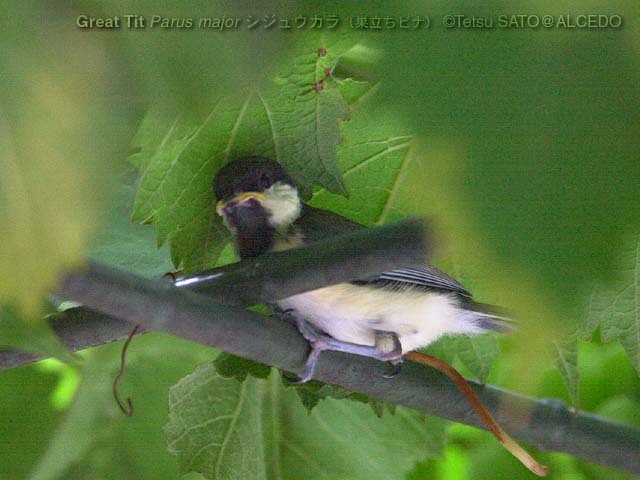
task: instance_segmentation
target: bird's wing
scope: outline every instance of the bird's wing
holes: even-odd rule
[[[434,267],[427,265],[417,265],[384,272],[378,276],[356,281],[354,283],[361,285],[368,285],[395,288],[399,288],[411,286],[416,287],[422,287],[428,289],[434,289],[445,290],[461,294],[467,296],[471,295],[462,284]]]
[[[459,282],[434,267],[427,265],[417,265],[385,272],[377,276],[355,280],[352,284],[378,286],[384,288],[401,288],[409,286],[443,290],[457,293],[467,296],[472,296]],[[313,242],[334,236],[350,232],[365,227],[333,212],[312,207],[305,204],[302,217],[295,224],[303,232],[307,242]]]
[[[350,233],[367,227],[330,211],[312,207],[303,203],[303,211],[301,216],[294,224],[297,229],[304,234],[305,243],[311,243],[331,238],[335,236]]]

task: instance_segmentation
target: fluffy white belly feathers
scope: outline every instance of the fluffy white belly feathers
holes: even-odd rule
[[[284,309],[292,309],[314,326],[338,340],[353,343],[373,346],[375,342],[376,332],[393,332],[397,334],[404,353],[426,346],[446,334],[477,334],[486,331],[471,320],[468,312],[459,306],[459,301],[456,295],[437,292],[427,292],[423,289],[403,290],[402,293],[396,291],[350,284],[339,284],[286,298],[278,302],[279,306]]]

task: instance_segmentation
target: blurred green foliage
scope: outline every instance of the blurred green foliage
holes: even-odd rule
[[[65,353],[36,321],[60,272],[91,257],[144,275],[157,276],[200,249],[190,269],[214,263],[227,237],[202,243],[210,218],[208,181],[223,160],[238,154],[277,153],[278,140],[287,163],[310,191],[315,182],[337,192],[345,185],[347,198],[316,188],[312,202],[368,224],[414,214],[431,214],[442,237],[439,265],[467,284],[480,300],[508,306],[522,322],[519,335],[500,342],[500,356],[494,338],[447,340],[432,347],[472,376],[534,394],[578,401],[581,408],[639,426],[637,237],[640,209],[640,162],[639,3],[534,1],[517,7],[494,1],[480,5],[470,2],[300,2],[277,8],[248,2],[201,2],[158,6],[155,1],[83,1],[66,8],[52,2],[14,2],[0,6],[0,177],[0,343],[64,357]],[[132,395],[138,413],[132,420],[119,416],[108,391],[118,364],[119,343],[85,353],[81,384],[74,390],[74,367],[45,363],[2,372],[0,386],[0,478],[177,478],[178,461],[166,451],[163,435],[168,387],[215,354],[209,349],[156,334],[134,340],[121,390]],[[311,35],[263,29],[220,32],[152,29],[103,31],[77,29],[74,21],[80,13],[109,16],[128,14],[183,16],[292,17],[339,13],[341,41],[353,46],[336,64],[333,50],[325,60],[336,69],[324,92],[332,95],[316,159],[296,158],[296,142],[307,142],[310,130],[299,124],[287,125],[286,109],[292,108],[283,73]],[[144,147],[162,140],[157,124],[147,122],[133,143],[134,130],[150,107],[173,113],[182,111],[187,120],[178,140],[188,139],[221,97],[234,109],[246,107],[248,122],[238,130],[237,148],[224,152],[203,140],[200,155],[209,163],[194,190],[187,175],[174,175],[175,188],[150,199],[139,219],[168,220],[159,226],[160,239],[169,238],[170,248],[156,250],[155,229],[128,222],[133,203],[133,175],[124,164],[132,142],[138,168],[151,166]],[[484,432],[455,426],[443,460],[417,463],[406,478],[518,477],[529,475]],[[496,15],[504,13],[566,14],[615,13],[624,17],[624,27],[613,30],[514,29],[485,31],[445,28],[439,23],[445,14]],[[347,26],[350,15],[429,15],[433,25],[422,31],[354,32]],[[265,86],[284,129],[297,129],[291,140],[281,131],[272,145],[261,143],[260,112],[245,96],[257,85]],[[554,478],[620,478],[624,475],[565,456],[547,454]],[[319,405],[332,423],[331,409],[354,408],[378,429],[383,427],[367,406],[324,399]],[[408,461],[387,475],[403,479]],[[550,367],[548,352],[555,349],[560,369]],[[209,139],[221,134],[219,123],[210,126]],[[183,234],[189,220],[203,228]],[[350,105],[351,121],[337,123],[345,117],[345,104]],[[186,190],[186,205],[172,202]],[[188,168],[201,168],[198,157]],[[156,177],[168,168],[160,163]]]
[[[81,263],[95,225],[95,216],[105,207],[113,177],[124,164],[125,143],[130,137],[133,120],[120,94],[125,85],[119,75],[112,75],[117,66],[112,60],[113,53],[96,37],[80,39],[76,30],[69,26],[67,14],[44,2],[21,2],[12,6],[4,4],[0,13],[5,22],[0,29],[2,52],[0,56],[0,240],[4,252],[0,257],[0,303],[11,303],[21,313],[33,319],[41,310],[44,295],[52,289],[62,270]],[[47,18],[44,27],[38,18]]]

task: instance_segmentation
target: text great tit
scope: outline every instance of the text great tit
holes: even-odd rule
[[[407,267],[385,272],[373,278],[360,279],[296,295],[277,301],[277,306],[285,312],[313,347],[303,371],[298,375],[301,383],[312,377],[319,353],[324,350],[337,350],[371,357],[391,363],[399,368],[403,354],[428,345],[444,335],[453,334],[475,335],[491,331],[503,332],[511,329],[512,322],[493,307],[474,302],[469,292],[457,281],[433,267],[426,265],[408,265]],[[233,236],[236,250],[241,259],[259,256],[267,252],[292,248],[364,227],[335,213],[311,207],[301,202],[295,183],[278,162],[264,157],[250,157],[233,161],[224,166],[214,178],[213,187],[217,201],[216,210]]]

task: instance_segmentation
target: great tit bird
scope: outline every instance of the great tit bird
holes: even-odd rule
[[[312,349],[304,369],[298,378],[303,383],[312,377],[319,353],[324,350],[335,350],[353,353],[391,362],[398,372],[403,353],[429,345],[443,335],[454,334],[474,335],[492,331],[502,332],[511,329],[511,321],[492,307],[474,302],[469,292],[457,281],[432,266],[424,265],[407,265],[407,267],[385,272],[375,278],[355,279],[351,282],[335,285],[296,295],[277,301],[277,305],[296,325],[305,338],[310,341]],[[302,203],[295,183],[280,164],[268,158],[250,157],[230,162],[217,173],[213,182],[214,193],[217,198],[216,210],[234,237],[236,251],[242,259],[261,255],[266,252],[298,247],[334,235],[364,227],[337,214]]]

